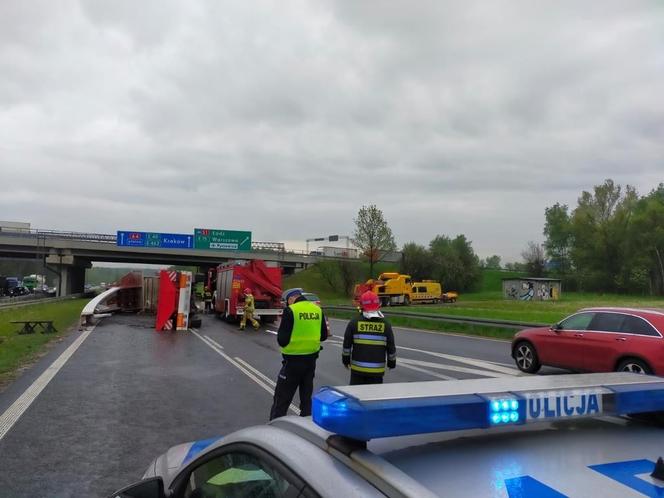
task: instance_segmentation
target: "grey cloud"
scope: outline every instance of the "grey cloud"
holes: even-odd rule
[[[515,260],[526,241],[541,239],[544,207],[559,201],[573,206],[580,192],[610,177],[646,192],[660,181],[664,149],[664,104],[659,95],[664,84],[664,8],[660,2],[480,2],[432,1],[417,2],[244,2],[104,1],[26,2],[0,2],[0,179],[11,193],[0,201],[1,218],[28,219],[36,226],[111,232],[121,227],[186,232],[195,225],[253,229],[256,240],[302,240],[320,232],[351,233],[353,217],[362,204],[377,203],[385,212],[399,241],[427,242],[437,233],[466,233],[482,255],[497,253]]]

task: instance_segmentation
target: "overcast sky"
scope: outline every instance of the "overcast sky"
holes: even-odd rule
[[[400,245],[409,241],[426,243],[437,234],[466,234],[481,257],[495,253],[513,262],[529,240],[541,241],[545,207],[559,201],[574,206],[581,191],[610,178],[646,193],[664,179],[664,1],[584,1],[323,1],[19,0],[1,0],[0,17],[0,219],[32,222],[32,227],[111,233],[118,229],[184,232],[200,227],[252,230],[255,239],[303,244],[306,237],[353,232],[353,218],[362,204],[376,203],[383,211]]]

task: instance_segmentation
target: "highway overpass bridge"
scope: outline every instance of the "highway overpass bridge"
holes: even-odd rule
[[[60,295],[67,295],[83,291],[85,280],[85,269],[91,267],[93,262],[105,262],[143,264],[179,265],[209,267],[232,260],[262,259],[267,262],[281,266],[287,274],[304,268],[320,259],[316,256],[286,251],[282,243],[258,242],[252,243],[252,251],[244,252],[216,250],[147,248],[116,246],[116,235],[54,231],[48,230],[30,230],[19,232],[0,232],[0,257],[43,259],[47,267],[58,276],[57,288]]]

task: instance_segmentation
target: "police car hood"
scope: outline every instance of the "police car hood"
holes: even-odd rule
[[[211,450],[217,443],[221,441],[222,437],[214,437],[212,438],[179,444],[172,447],[164,453],[155,459],[144,474],[144,478],[159,476],[163,478],[165,483],[170,483],[180,469],[205,451]]]
[[[599,496],[603,498],[664,497],[664,482],[650,477],[658,457],[664,454],[664,428],[643,422],[615,416],[571,421],[535,424],[527,426],[403,437],[370,441],[369,448],[438,495],[450,497],[540,498],[588,497]]]

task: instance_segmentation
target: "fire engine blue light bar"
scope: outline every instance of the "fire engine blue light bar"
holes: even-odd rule
[[[363,441],[376,438],[439,432],[521,425],[528,423],[605,415],[627,415],[664,411],[664,378],[616,374],[587,374],[572,376],[559,376],[554,381],[529,378],[501,379],[506,390],[502,392],[490,390],[500,385],[497,379],[419,383],[404,384],[401,391],[393,385],[376,386],[324,387],[315,394],[312,401],[312,418],[317,425],[333,433]],[[617,381],[612,384],[599,382],[603,378]]]

